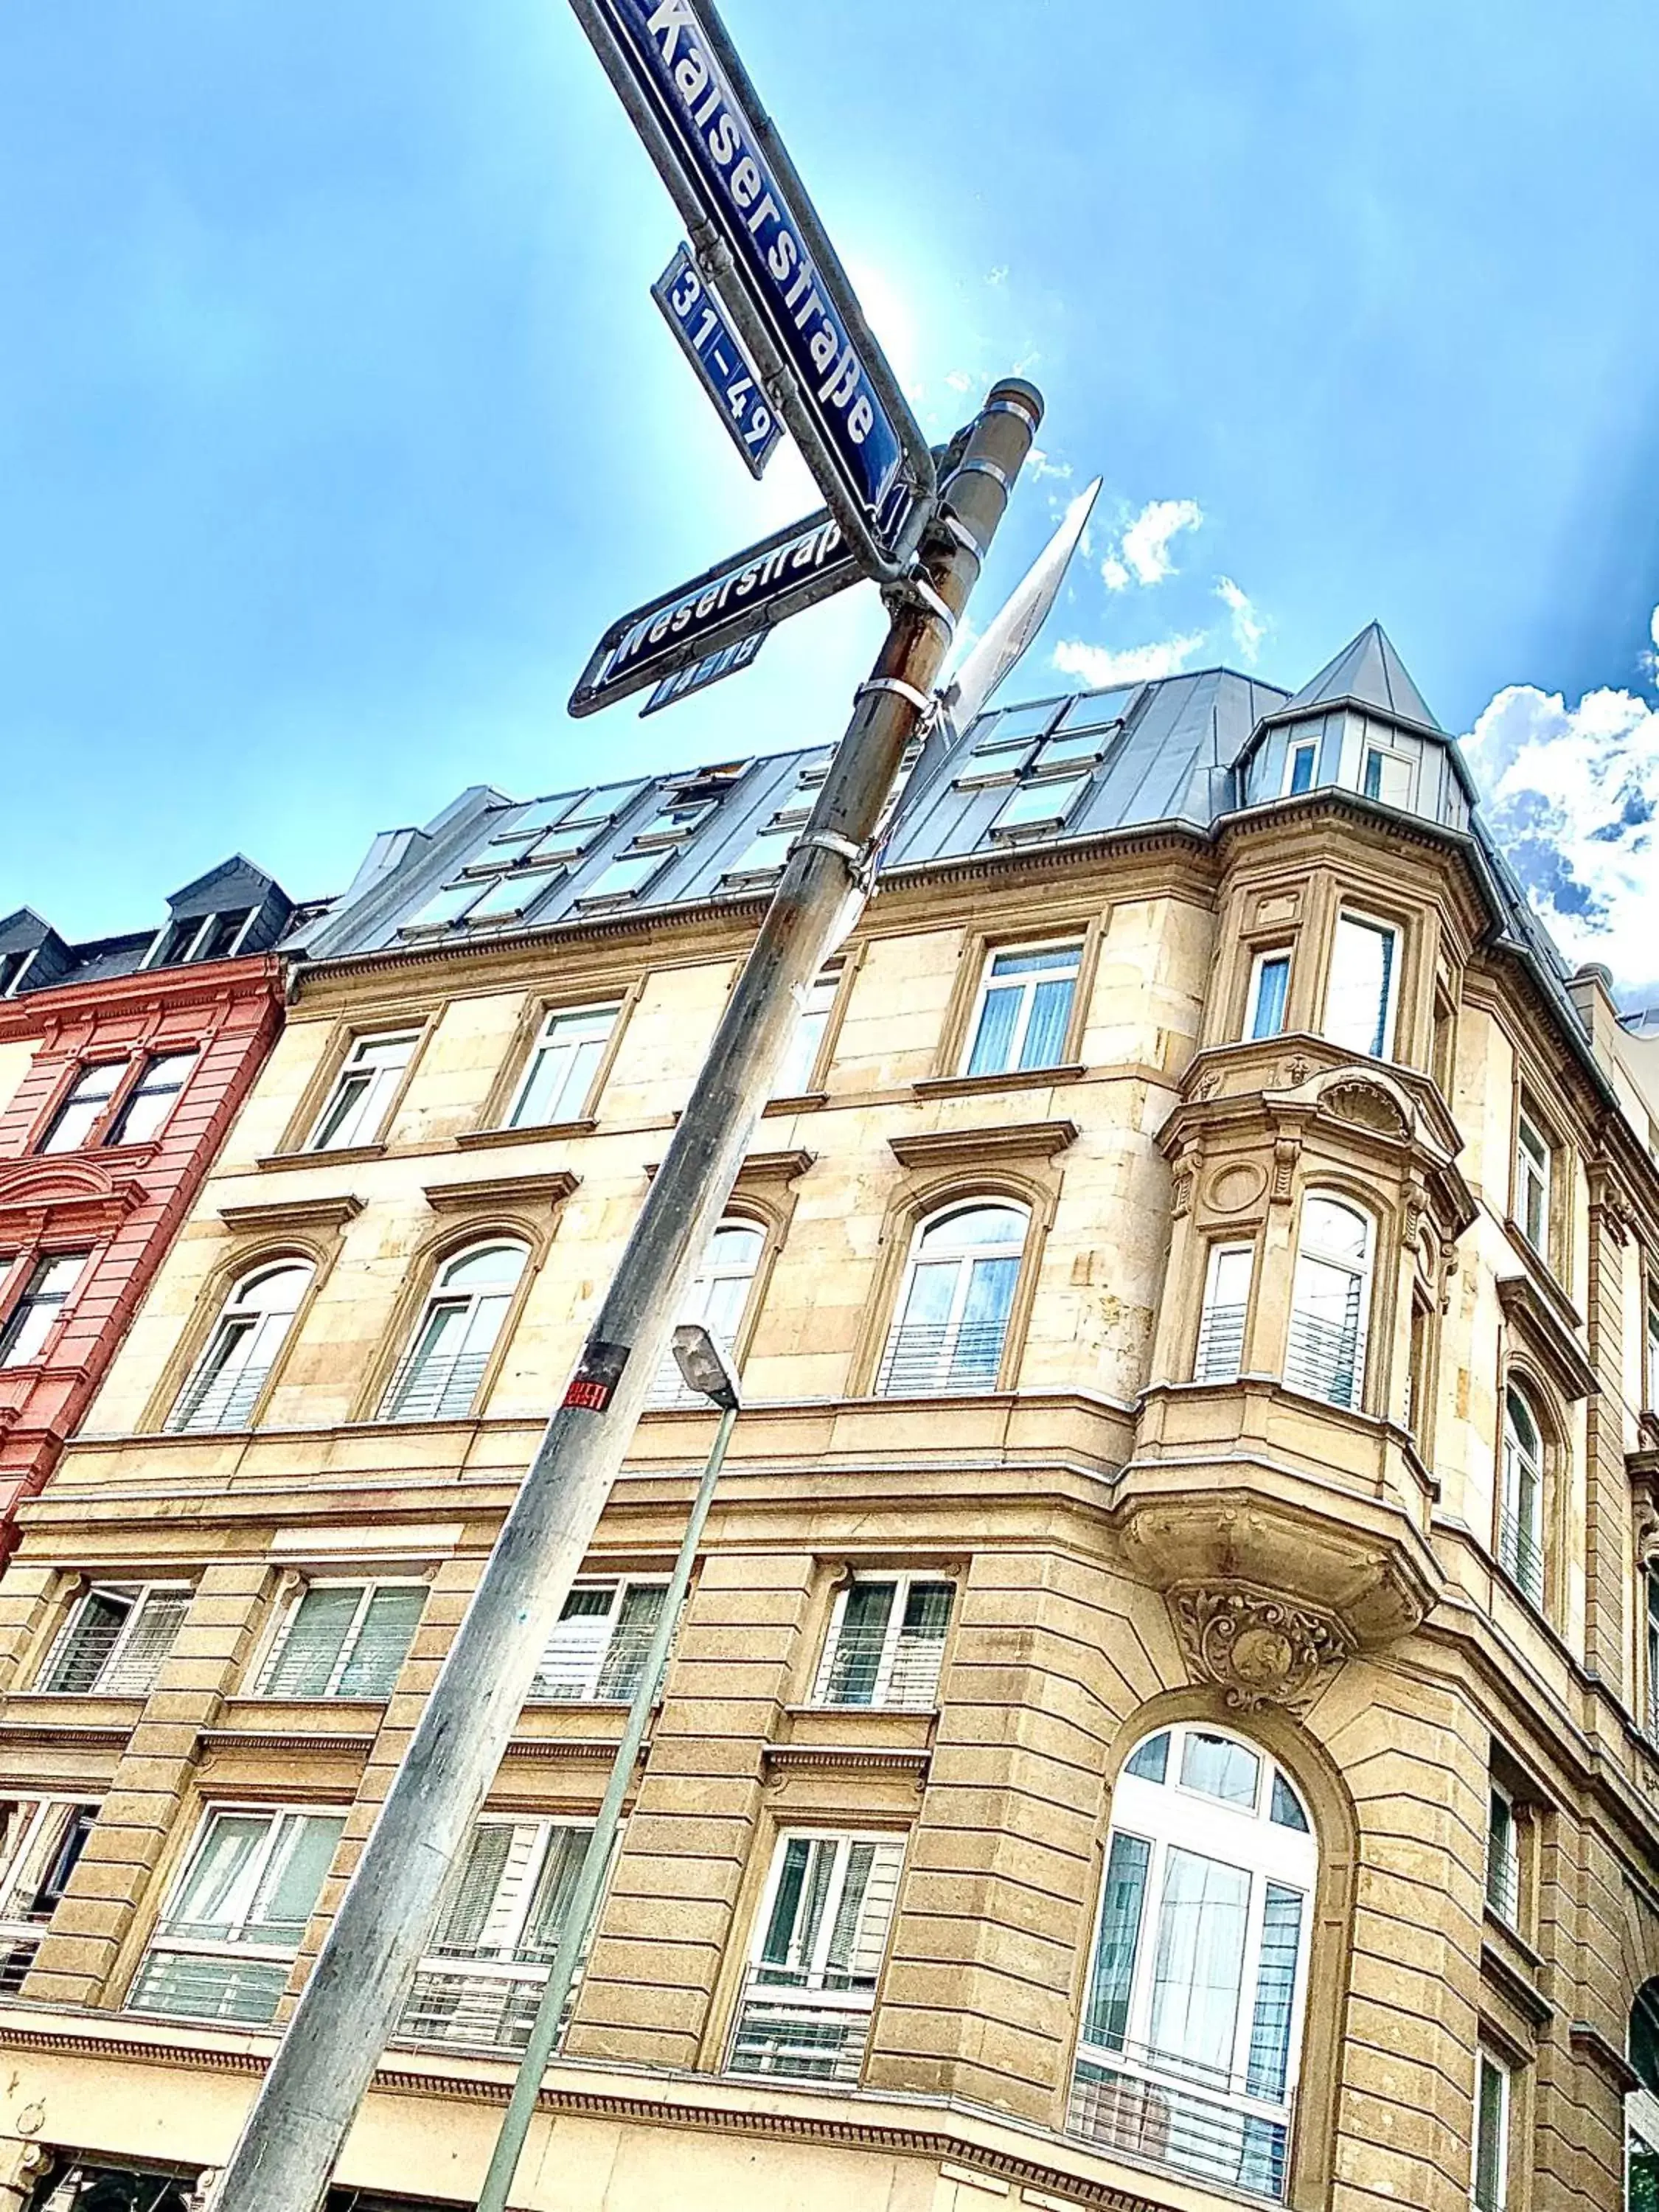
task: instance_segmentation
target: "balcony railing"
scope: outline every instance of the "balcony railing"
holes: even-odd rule
[[[272,1370],[268,1364],[203,1376],[199,1382],[187,1382],[164,1424],[170,1432],[202,1431],[246,1427]]]
[[[1124,2067],[1079,2057],[1076,2065],[1067,2124],[1070,2131],[1097,2145],[1139,2160],[1277,2202],[1284,2201],[1287,2179],[1293,2100],[1267,2100],[1251,2094],[1243,2077],[1213,2090],[1158,2077],[1163,2069],[1180,2063],[1162,2055],[1126,2046]]]
[[[1201,1382],[1230,1381],[1237,1378],[1242,1364],[1247,1306],[1242,1304],[1206,1307],[1202,1316],[1194,1363],[1194,1380]]]
[[[377,1418],[385,1421],[462,1419],[471,1414],[489,1357],[483,1352],[422,1357],[418,1352],[410,1354],[400,1364],[383,1396]]]
[[[1544,1555],[1533,1533],[1522,1524],[1507,1507],[1499,1512],[1499,1562],[1530,1602],[1542,1607],[1545,1583]]]
[[[1291,1315],[1288,1334],[1285,1379],[1291,1387],[1349,1410],[1358,1408],[1363,1387],[1364,1342],[1363,1334],[1355,1325],[1327,1322],[1304,1312]]]
[[[952,1328],[944,1324],[900,1325],[889,1337],[877,1377],[876,1395],[907,1397],[994,1392],[997,1386],[1007,1327],[1006,1319]]]
[[[494,1964],[475,1961],[452,1968],[431,1962],[418,1972],[396,2033],[398,2040],[474,2050],[521,2052],[527,2045],[549,1970],[547,1965]]]
[[[46,1916],[41,1916],[41,1923],[27,1932],[15,1925],[0,1926],[0,1997],[17,1996],[40,1949]]]
[[[789,1993],[771,1986],[751,1967],[739,2003],[726,2065],[728,2073],[764,2075],[778,2078],[856,2084],[860,2077],[874,1992],[816,1990]]]

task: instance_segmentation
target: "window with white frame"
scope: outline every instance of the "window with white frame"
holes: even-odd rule
[[[1286,1018],[1291,955],[1289,950],[1283,947],[1258,952],[1252,962],[1243,1036],[1252,1041],[1276,1036],[1283,1031]]]
[[[90,1255],[86,1251],[44,1256],[35,1262],[22,1292],[0,1330],[0,1369],[30,1364],[40,1358],[51,1334],[69,1306],[78,1286]]]
[[[1335,922],[1322,1033],[1329,1041],[1358,1054],[1384,1059],[1392,1056],[1397,1001],[1400,932],[1393,926],[1344,909]]]
[[[1075,2063],[1068,2126],[1093,2142],[1212,2182],[1277,2201],[1285,2197],[1308,1978],[1318,1851],[1310,1820],[1293,1783],[1265,1753],[1231,1733],[1189,1723],[1163,1730],[1139,1745],[1118,1779],[1114,1796],[1097,1928]]]
[[[1241,1367],[1253,1269],[1254,1247],[1250,1243],[1218,1243],[1210,1246],[1194,1368],[1194,1380],[1203,1383],[1236,1380]]]
[[[1483,2043],[1477,2051],[1474,2126],[1471,2178],[1471,2200],[1477,2212],[1505,2212],[1509,2203],[1509,2183],[1511,2079],[1510,2068]]]
[[[313,1583],[287,1612],[259,1674],[255,1694],[264,1697],[304,1698],[383,1698],[391,1696],[425,1605],[426,1585],[411,1582],[357,1583]]]
[[[918,1225],[875,1386],[878,1395],[905,1396],[994,1391],[998,1386],[1029,1223],[1025,1209],[1003,1202],[971,1202],[946,1209]]]
[[[822,1706],[871,1707],[929,1711],[936,1703],[945,1643],[955,1595],[955,1583],[932,1575],[860,1575],[836,1596],[811,1701]]]
[[[359,1036],[352,1042],[307,1138],[304,1149],[313,1152],[340,1151],[378,1142],[392,1099],[412,1057],[419,1036],[418,1030],[404,1030]]]
[[[202,1352],[167,1417],[165,1427],[174,1433],[211,1431],[247,1426],[276,1363],[315,1272],[309,1262],[287,1259],[253,1270],[234,1287]]]
[[[343,1826],[342,1812],[217,1808],[207,1812],[193,1848],[161,1915],[125,2003],[131,2010],[244,2026],[266,2026],[273,2018]]]
[[[962,1072],[969,1076],[991,1075],[1059,1066],[1064,1051],[1081,962],[1082,945],[1074,940],[1048,945],[1014,947],[993,951],[988,957]]]
[[[151,1056],[125,1097],[103,1141],[108,1146],[147,1143],[158,1135],[171,1115],[199,1058],[198,1051],[193,1049]]]
[[[779,1838],[757,1923],[756,1942],[737,2012],[726,2066],[730,2073],[848,2083],[859,2081],[875,1993],[892,1922],[904,1854],[903,1840],[890,1836],[796,1831]]]
[[[1287,1384],[1340,1407],[1357,1411],[1363,1405],[1373,1259],[1374,1226],[1370,1215],[1328,1194],[1310,1191],[1304,1200],[1299,1245],[1293,1279],[1285,1374]]]
[[[1659,1742],[1659,1565],[1650,1562],[1644,1571],[1646,1670],[1645,1721],[1648,1735]]]
[[[1286,749],[1284,795],[1300,795],[1311,788],[1316,780],[1318,750],[1317,739],[1307,739],[1292,744]]]
[[[46,1928],[86,1844],[97,1815],[98,1803],[67,1798],[12,1796],[0,1799],[0,1996],[16,1996],[32,1965]]]
[[[738,1217],[728,1217],[715,1230],[680,1310],[680,1323],[702,1323],[730,1356],[735,1357],[736,1346],[764,1249],[765,1232],[757,1224]],[[672,1353],[665,1355],[647,1398],[648,1406],[661,1407],[707,1402],[686,1385]]]
[[[538,1663],[529,1694],[536,1701],[629,1701],[638,1686],[667,1594],[665,1581],[625,1577],[575,1583],[568,1592],[559,1620]]]
[[[836,962],[822,969],[807,991],[798,1021],[771,1090],[774,1097],[790,1098],[804,1095],[811,1083],[842,978],[842,966]]]
[[[1547,1259],[1549,1251],[1552,1173],[1552,1146],[1529,1109],[1523,1103],[1517,1115],[1515,1164],[1515,1218],[1525,1238],[1539,1256]]]
[[[1495,1784],[1490,1787],[1485,1875],[1485,1898],[1487,1907],[1507,1925],[1517,1928],[1520,1903],[1520,1865],[1519,1835],[1513,1802],[1508,1793]]]
[[[1546,1578],[1544,1538],[1545,1467],[1542,1438],[1534,1413],[1522,1391],[1512,1383],[1505,1390],[1502,1452],[1502,1474],[1498,1530],[1499,1563],[1534,1606],[1543,1606]]]
[[[522,2051],[527,2042],[592,1833],[592,1826],[537,1817],[515,1820],[484,1816],[476,1826],[465,1861],[449,1893],[433,1945],[421,1965],[397,2032],[399,2040],[483,2050]]]
[[[1386,746],[1370,744],[1365,750],[1361,788],[1366,797],[1398,808],[1409,809],[1413,803],[1417,763],[1414,757]]]
[[[585,1007],[550,1011],[544,1018],[506,1119],[507,1127],[538,1127],[573,1121],[581,1115],[620,1012],[618,1001]]]
[[[405,1353],[382,1395],[376,1418],[383,1421],[459,1419],[471,1413],[526,1264],[526,1248],[515,1243],[493,1242],[463,1251],[442,1265]]]
[[[79,1599],[50,1651],[35,1687],[45,1693],[147,1697],[177,1638],[191,1598],[188,1585],[147,1584],[132,1586],[94,1585]]]
[[[82,1069],[56,1109],[37,1150],[43,1154],[58,1154],[76,1151],[85,1146],[105,1115],[129,1065],[125,1059],[93,1064]]]

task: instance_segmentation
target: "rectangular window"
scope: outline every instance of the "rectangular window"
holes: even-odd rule
[[[620,1012],[618,1002],[601,1006],[552,1012],[545,1017],[507,1119],[507,1127],[538,1127],[574,1121],[581,1115]]]
[[[627,854],[615,859],[580,894],[575,902],[580,909],[626,902],[645,890],[666,864],[670,855],[659,849],[641,854]]]
[[[16,1996],[31,1966],[44,1933],[88,1838],[99,1809],[95,1802],[32,1797],[0,1798],[0,1996]]]
[[[813,1693],[813,1703],[822,1705],[930,1710],[936,1702],[944,1646],[955,1594],[955,1585],[948,1580],[904,1575],[890,1577],[861,1577],[837,1597]]]
[[[1510,2078],[1509,2069],[1484,2046],[1478,2051],[1471,2198],[1478,2212],[1504,2212],[1508,2203],[1508,2182]]]
[[[498,877],[467,909],[464,917],[468,927],[514,920],[527,915],[564,875],[564,869],[541,867]]]
[[[1410,809],[1413,799],[1414,763],[1407,757],[1382,748],[1370,747],[1366,751],[1363,779],[1364,795],[1397,808]]]
[[[1081,943],[1071,942],[1052,945],[1018,948],[993,952],[988,962],[963,1073],[972,1077],[1058,1066],[1063,1054],[1081,962]]]
[[[1650,1566],[1644,1576],[1646,1659],[1647,1662],[1646,1700],[1647,1731],[1650,1737],[1659,1742],[1659,1568]]]
[[[721,880],[726,884],[773,874],[781,870],[806,817],[803,815],[799,821],[792,819],[774,823],[759,831],[723,872]]]
[[[1210,1249],[1193,1377],[1202,1383],[1236,1380],[1241,1368],[1255,1250],[1250,1243],[1215,1243]]]
[[[1388,1059],[1393,1048],[1397,983],[1398,931],[1393,927],[1344,911],[1336,923],[1327,995],[1324,1034],[1328,1040],[1353,1052]]]
[[[125,1060],[96,1064],[83,1069],[57,1109],[38,1149],[41,1153],[52,1154],[73,1152],[83,1146],[103,1116],[128,1065]]]
[[[1285,795],[1300,795],[1312,787],[1316,778],[1318,747],[1316,739],[1294,744],[1287,750],[1285,788]]]
[[[478,878],[465,877],[435,890],[421,907],[405,919],[400,926],[403,934],[447,927],[461,919],[478,899],[484,886]]]
[[[273,2018],[344,1825],[343,1813],[217,1809],[208,1812],[193,1851],[161,1916],[126,2002],[131,2010],[241,2026],[266,2026]]]
[[[987,755],[1032,745],[1055,725],[1062,708],[1071,702],[1053,701],[1043,703],[1007,708],[981,720],[973,749],[975,755]]]
[[[1490,1790],[1485,1882],[1486,1905],[1500,1920],[1511,1928],[1518,1927],[1520,1893],[1520,1869],[1518,1832],[1512,1802],[1506,1794],[1494,1785]]]
[[[530,1693],[532,1700],[629,1702],[639,1683],[666,1595],[665,1582],[626,1580],[578,1584],[569,1591],[559,1621],[538,1664]]]
[[[0,1332],[0,1369],[28,1364],[39,1358],[53,1328],[72,1297],[89,1256],[85,1252],[41,1258],[35,1265],[22,1294]]]
[[[147,1063],[137,1082],[128,1092],[117,1117],[103,1140],[107,1146],[147,1142],[158,1134],[171,1114],[199,1055],[192,1050],[153,1057]]]
[[[793,1036],[773,1085],[773,1097],[795,1097],[805,1094],[817,1069],[819,1054],[842,977],[842,969],[837,963],[823,968],[809,989]]]
[[[757,1926],[756,1946],[739,2002],[726,2069],[732,2073],[855,2084],[860,2078],[875,1991],[891,1924],[903,1858],[903,1843],[891,1837],[793,1833],[780,1838]]]
[[[419,1033],[412,1030],[361,1036],[351,1044],[304,1147],[313,1152],[344,1150],[378,1142],[393,1092],[412,1057]]]
[[[1645,1350],[1646,1364],[1643,1403],[1649,1411],[1659,1411],[1659,1274],[1650,1271],[1647,1275],[1645,1287]]]
[[[1085,774],[1023,782],[1011,792],[989,826],[993,836],[1035,833],[1063,827],[1079,797],[1091,779]]]
[[[1285,1021],[1291,953],[1285,949],[1259,952],[1253,962],[1246,1014],[1245,1037],[1254,1040],[1273,1037],[1282,1033]]]
[[[256,1694],[265,1697],[301,1698],[383,1698],[391,1696],[424,1607],[427,1589],[421,1583],[319,1583],[307,1590],[289,1613],[261,1672]]]
[[[35,1687],[46,1693],[147,1697],[183,1623],[192,1595],[187,1586],[93,1587],[78,1602],[52,1647]]]
[[[1547,1258],[1549,1243],[1552,1147],[1524,1105],[1518,1115],[1515,1170],[1516,1182],[1516,1219],[1528,1243],[1542,1257]]]
[[[402,2040],[491,2051],[522,2051],[528,2039],[592,1832],[591,1826],[539,1819],[511,1820],[485,1817],[475,1828],[466,1858],[450,1891],[434,1942],[419,1970],[397,2033]],[[585,1953],[598,1913],[584,1935]]]

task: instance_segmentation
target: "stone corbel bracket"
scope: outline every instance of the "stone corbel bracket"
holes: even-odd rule
[[[1294,1708],[1310,1703],[1358,1645],[1334,1614],[1320,1607],[1291,1600],[1245,1582],[1221,1583],[1180,1583],[1165,1591],[1167,1606],[1192,1674],[1221,1688],[1229,1709],[1247,1712],[1268,1705]]]

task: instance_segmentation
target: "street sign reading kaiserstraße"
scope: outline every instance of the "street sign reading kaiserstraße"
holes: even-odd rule
[[[751,665],[770,633],[770,626],[754,630],[712,655],[659,682],[646,706],[641,711],[641,717],[657,713],[684,698]]]
[[[569,713],[581,717],[721,653],[725,647],[760,631],[864,579],[864,569],[832,515],[821,512],[714,566],[702,575],[614,621],[599,640],[569,701]]]
[[[690,227],[701,261],[762,371],[833,512],[872,574],[890,580],[903,569],[929,510],[934,481],[927,447],[787,157],[765,116],[709,0],[571,0],[575,11]]]
[[[759,480],[781,436],[783,428],[720,303],[696,270],[690,247],[683,244],[652,289],[652,295],[714,406],[715,411],[751,475]]]

